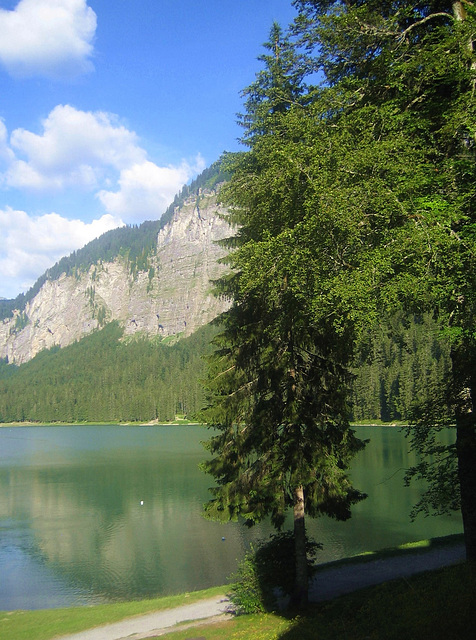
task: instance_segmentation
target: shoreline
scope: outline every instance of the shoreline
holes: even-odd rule
[[[122,640],[126,637],[143,638],[152,638],[167,632],[188,630],[201,625],[229,621],[231,608],[227,594],[230,584],[194,592],[188,592],[149,600],[122,602],[99,605],[36,610],[20,610],[2,611],[6,625],[0,631],[1,640],[12,638],[31,638],[32,629],[36,629],[38,640],[51,640],[56,637],[65,640]],[[337,597],[354,597],[352,593],[377,585],[388,584],[390,603],[400,594],[402,583],[407,591],[412,588],[409,579],[420,574],[423,580],[430,580],[428,588],[432,594],[436,580],[431,577],[432,572],[454,565],[464,566],[464,544],[459,535],[436,538],[369,553],[362,556],[352,557],[322,565],[310,585],[310,602],[314,604],[325,603],[328,608]],[[244,619],[246,625],[255,620],[264,620],[275,614],[264,613],[253,616],[234,616],[234,620]],[[385,603],[380,606],[382,591],[378,591],[377,604],[385,611]],[[314,626],[313,612],[317,609],[310,609],[309,625]],[[242,637],[252,638],[257,636],[254,631]],[[342,613],[337,601],[339,620]],[[414,593],[406,598],[413,601]],[[365,628],[366,635],[357,637],[370,637]],[[332,615],[329,624],[334,624]],[[428,614],[435,615],[433,610]]]
[[[153,420],[146,422],[121,422],[109,421],[105,422],[101,421],[93,422],[67,422],[63,421],[51,422],[16,421],[12,422],[0,422],[0,428],[17,427],[45,427],[66,426],[70,427],[83,426],[128,426],[133,427],[160,426],[207,426],[199,422],[183,419],[178,419],[170,422],[160,422],[157,420]],[[392,421],[388,423],[375,421],[350,423],[350,428],[365,427],[371,427],[400,428],[407,427],[408,423]]]
[[[96,422],[74,422],[72,423],[60,421],[56,422],[33,422],[31,421],[0,423],[0,428],[23,427],[66,427],[89,426],[95,426],[99,427],[106,426],[114,426],[123,427],[125,426],[136,427],[159,426],[157,427],[170,426],[198,426],[202,423],[184,420],[179,420],[168,422],[161,422],[154,420],[155,421],[143,422],[116,422],[112,421],[104,422],[100,421]]]

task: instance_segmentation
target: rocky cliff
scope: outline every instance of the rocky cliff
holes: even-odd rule
[[[226,308],[227,302],[212,295],[211,281],[222,274],[225,267],[217,262],[225,251],[215,242],[230,235],[230,227],[218,215],[220,209],[214,192],[203,192],[199,199],[194,195],[174,212],[173,219],[158,232],[156,252],[149,257],[148,271],[131,271],[129,262],[123,256],[110,262],[99,262],[73,275],[63,274],[55,280],[46,280],[36,296],[26,304],[25,309],[14,311],[13,316],[0,322],[0,357],[17,364],[27,362],[40,351],[55,345],[66,346],[115,319],[123,326],[125,337],[139,333],[147,336],[176,337],[190,334],[200,326],[210,321]]]

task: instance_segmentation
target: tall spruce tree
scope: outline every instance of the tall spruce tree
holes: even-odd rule
[[[360,201],[347,200],[348,213],[361,223],[360,251],[355,263],[355,274],[372,273],[373,285],[368,288],[378,306],[432,311],[451,343],[452,373],[443,389],[434,390],[437,412],[421,409],[414,434],[414,446],[422,452],[435,453],[434,431],[451,415],[457,428],[456,446],[438,454],[441,473],[429,464],[418,469],[433,482],[426,507],[461,506],[468,559],[476,560],[476,421],[473,397],[476,392],[476,339],[475,324],[476,302],[475,260],[476,116],[474,35],[476,26],[476,7],[468,0],[401,1],[383,2],[294,0],[300,13],[295,26],[315,65],[324,70],[330,93],[348,96],[333,113],[333,125],[336,137],[367,118],[361,145],[361,164],[357,171],[350,152],[341,168],[341,191],[353,187],[355,193],[371,192],[372,196],[365,216]],[[360,300],[351,294],[355,277],[348,273],[349,301],[358,307]],[[400,181],[394,172],[396,165],[403,170]],[[449,486],[458,476],[459,488]],[[352,181],[344,176],[354,170]]]
[[[208,517],[224,520],[243,518],[249,526],[269,515],[276,528],[282,528],[287,510],[293,510],[296,569],[292,603],[298,607],[307,601],[308,585],[306,550],[305,516],[324,514],[344,520],[350,517],[351,505],[365,497],[351,485],[346,471],[352,458],[364,446],[349,427],[347,400],[354,335],[351,326],[336,325],[332,309],[315,313],[314,302],[335,264],[323,245],[316,251],[315,220],[309,220],[306,200],[309,183],[305,167],[293,152],[303,144],[312,152],[300,113],[309,98],[301,82],[303,72],[300,59],[276,24],[266,47],[270,54],[262,57],[266,67],[245,92],[247,112],[241,121],[245,129],[244,142],[250,150],[225,159],[232,177],[221,193],[230,208],[230,220],[238,225],[237,234],[228,242],[233,249],[228,258],[232,273],[217,284],[219,293],[231,298],[233,306],[218,319],[223,330],[215,342],[217,349],[210,363],[208,405],[201,418],[219,432],[206,443],[213,457],[202,465],[218,481],[205,510]]]

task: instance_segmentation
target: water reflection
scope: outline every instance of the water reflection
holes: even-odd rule
[[[150,596],[199,588],[224,583],[251,540],[267,536],[271,529],[266,523],[250,530],[235,524],[222,525],[204,520],[201,515],[202,504],[208,499],[211,480],[199,471],[198,464],[204,455],[199,441],[207,436],[201,427],[122,428],[113,427],[0,428],[0,609],[29,608]],[[458,518],[423,519],[411,525],[408,515],[411,507],[418,499],[421,490],[402,488],[403,469],[412,463],[407,454],[408,444],[400,433],[387,429],[360,430],[360,436],[372,438],[371,444],[361,453],[352,473],[356,486],[369,493],[370,498],[356,507],[351,522],[339,523],[323,518],[308,524],[313,536],[324,544],[321,561],[420,538],[459,531],[461,526]]]

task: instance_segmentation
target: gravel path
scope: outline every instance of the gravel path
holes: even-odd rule
[[[310,600],[314,602],[330,600],[338,596],[390,580],[458,563],[465,559],[465,548],[461,542],[450,546],[438,547],[425,551],[420,551],[352,564],[352,563],[336,566],[323,567],[315,577],[310,589]]]
[[[227,598],[224,595],[175,608],[142,615],[70,635],[64,636],[55,640],[122,640],[126,638],[129,640],[147,637],[151,635],[157,635],[160,630],[167,629],[181,623],[194,620],[205,619],[225,614],[230,604]]]
[[[451,546],[437,547],[428,551],[411,553],[365,562],[351,563],[340,566],[331,566],[320,569],[311,586],[309,597],[312,602],[324,601],[366,587],[401,577],[458,563],[465,558],[464,545],[460,543]],[[198,626],[196,624],[186,625],[187,621],[198,620],[220,619],[229,614],[230,604],[223,594],[214,598],[168,610],[143,615],[78,633],[60,637],[55,640],[137,640],[164,633],[172,627],[178,625],[182,628]]]

